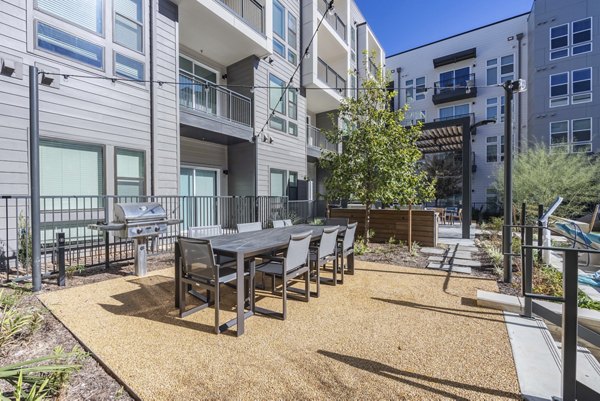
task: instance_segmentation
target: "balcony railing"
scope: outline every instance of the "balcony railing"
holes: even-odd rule
[[[343,21],[341,17],[336,13],[330,14],[326,12],[328,7],[328,0],[319,0],[318,6],[319,14],[321,15],[325,14],[325,19],[336,32],[343,40],[343,41],[347,43],[346,25]]]
[[[477,96],[477,89],[475,85],[475,74],[473,73],[466,76],[462,76],[451,79],[440,81],[434,83],[434,92],[432,99],[434,104],[438,104],[458,100],[475,97]]]
[[[331,88],[337,89],[343,97],[345,96],[346,86],[346,81],[331,67],[319,58],[318,61],[318,67],[317,76],[321,81],[325,83]]]
[[[309,124],[307,124],[307,145],[310,146],[331,151],[334,152],[338,152],[338,148],[337,144],[332,143],[328,141],[324,133],[320,129]]]
[[[254,29],[262,34],[265,34],[264,13],[264,8],[261,4],[254,0],[217,0],[224,4],[239,16]]]
[[[473,123],[474,119],[474,113],[467,113],[465,114],[460,114],[449,116],[436,118],[435,117],[434,122],[443,121],[445,121],[462,118],[469,117]]]
[[[252,108],[251,99],[230,90],[215,86],[212,82],[196,77],[191,76],[187,73],[180,71],[179,75],[180,87],[180,106],[205,113],[250,127],[252,126]]]

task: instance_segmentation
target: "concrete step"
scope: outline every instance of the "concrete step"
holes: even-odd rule
[[[552,397],[561,396],[561,353],[544,322],[540,318],[529,319],[510,312],[505,312],[505,319],[523,399],[535,401],[546,400],[551,401]],[[578,346],[577,365],[577,380],[600,394],[600,366],[587,349]]]
[[[462,259],[471,259],[474,257],[473,256],[472,252],[460,251],[459,249],[458,251],[452,252],[453,251],[448,252],[447,257],[452,257]]]
[[[480,251],[479,248],[475,247],[476,246],[459,245],[457,250],[460,251],[476,253]]]
[[[436,262],[430,262],[426,267],[430,269],[433,269],[447,271],[451,271],[457,273],[467,274],[471,274],[472,272],[471,268],[470,267],[466,267],[454,265],[450,265]]]
[[[447,251],[446,249],[430,247],[423,247],[419,250],[423,253],[429,255],[443,255],[447,253]]]
[[[445,257],[441,256],[430,256],[427,261],[455,265],[453,266],[472,267],[482,267],[482,263],[480,261],[469,259],[456,258],[452,258],[449,256]]]

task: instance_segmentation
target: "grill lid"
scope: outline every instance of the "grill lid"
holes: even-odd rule
[[[166,211],[158,202],[141,202],[139,203],[116,203],[114,206],[114,221],[122,223],[146,221],[158,221],[166,219]]]

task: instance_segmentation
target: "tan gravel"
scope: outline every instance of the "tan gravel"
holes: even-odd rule
[[[322,286],[322,296],[309,302],[289,301],[286,322],[256,315],[246,321],[246,334],[240,338],[227,334],[217,336],[212,333],[213,309],[204,310],[180,320],[173,306],[173,269],[157,270],[142,278],[129,276],[42,294],[39,298],[84,344],[144,400],[221,399],[396,399],[417,400],[456,399],[469,400],[519,399],[519,387],[503,317],[500,312],[473,306],[477,289],[497,291],[496,282],[482,278],[365,262],[357,262],[356,276],[347,276],[346,284],[336,287]],[[261,292],[257,305],[269,308],[281,308],[280,299]],[[233,318],[233,290],[225,288],[225,307],[230,309],[223,318]]]

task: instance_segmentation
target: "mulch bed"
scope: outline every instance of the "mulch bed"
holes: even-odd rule
[[[407,267],[414,267],[425,268],[427,264],[427,256],[417,250],[412,253],[408,252],[408,248],[404,245],[384,243],[370,243],[367,250],[364,254],[355,256],[356,259],[364,261],[397,265]]]

